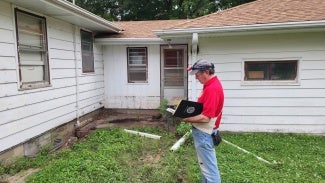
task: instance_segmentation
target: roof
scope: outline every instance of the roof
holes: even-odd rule
[[[41,13],[47,16],[53,17],[70,23],[90,30],[96,32],[116,33],[122,30],[120,27],[92,13],[73,4],[68,1],[64,0],[5,0],[18,6],[18,8],[21,7],[29,9],[33,11]]]
[[[163,29],[167,27],[172,27],[177,25],[178,24],[188,21],[183,19],[184,20],[160,20],[140,21],[126,21],[112,22],[123,28],[123,30],[120,34],[100,35],[99,37],[104,38],[102,37],[117,38],[158,38],[158,36],[154,34],[153,30],[159,30]]]
[[[100,38],[140,38],[177,37],[191,37],[192,33],[196,32],[198,33],[213,34],[218,33],[218,35],[225,34],[236,34],[240,32],[244,33],[261,30],[267,32],[268,30],[279,31],[296,31],[308,28],[314,28],[321,27],[322,31],[325,26],[325,0],[257,0],[252,2],[244,4],[225,10],[220,11],[207,15],[193,19],[183,20],[163,20],[112,22],[124,28],[124,30],[119,34],[101,35]]]
[[[164,29],[182,29],[195,28],[212,27],[235,26],[244,25],[263,24],[296,22],[315,21],[325,20],[325,0],[258,0],[252,2],[240,5],[232,8],[207,15],[194,19],[188,21],[182,24]]]

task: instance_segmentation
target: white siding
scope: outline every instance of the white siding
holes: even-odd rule
[[[140,47],[147,47],[148,57],[148,83],[128,83],[127,78],[127,46],[104,46],[104,61],[105,69],[104,67],[105,75],[105,108],[118,108],[141,109],[157,109],[160,103],[160,45],[140,45]]]
[[[324,32],[318,33],[302,33],[271,35],[242,36],[230,37],[208,38],[199,38],[200,51],[198,57],[210,60],[215,63],[216,73],[221,80],[225,91],[225,104],[221,128],[222,130],[239,131],[293,132],[314,133],[325,133],[325,39]],[[244,72],[243,64],[245,60],[270,60],[293,59],[299,59],[298,83],[291,83],[251,84],[243,82]],[[199,83],[197,88],[200,88]]]
[[[103,54],[101,46],[94,45],[95,73],[83,74],[82,69],[80,41],[80,32],[78,27],[76,33],[76,55],[74,52],[74,25],[49,17],[46,17],[48,41],[50,76],[51,87],[28,90],[19,90],[19,78],[17,54],[15,35],[14,18],[13,10],[10,4],[0,0],[0,37],[0,119],[0,152],[23,142],[67,122],[71,121],[77,117],[77,97],[76,93],[77,89],[77,84],[75,64],[75,54],[77,57],[77,70],[79,78],[79,115],[81,116],[102,107],[104,99]]]

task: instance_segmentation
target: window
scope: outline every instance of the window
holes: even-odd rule
[[[91,32],[86,32],[88,31],[81,30],[81,42],[82,60],[82,69],[84,73],[90,72],[94,72],[94,65],[93,48],[93,36]]]
[[[29,13],[16,9],[15,10],[16,25],[17,39],[17,47],[19,64],[20,82],[22,89],[29,89],[47,86],[49,86],[49,71],[48,56],[47,41],[46,26],[46,22],[45,18]]]
[[[129,83],[142,82],[147,82],[147,72],[148,68],[147,53],[147,48],[145,47],[129,47],[128,49],[127,47],[128,63],[128,81]]]
[[[297,61],[295,60],[288,60],[286,61],[259,61],[261,62],[255,61],[246,61],[245,64],[245,79],[246,81],[259,80],[295,80],[297,76]]]

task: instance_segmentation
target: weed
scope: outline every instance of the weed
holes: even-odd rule
[[[192,127],[190,123],[182,122],[180,122],[176,128],[176,135],[181,136],[185,135],[186,133],[190,131]]]
[[[71,149],[64,150],[53,154],[41,153],[37,158],[23,158],[11,165],[0,167],[0,178],[5,174],[14,174],[28,168],[37,167],[42,170],[26,178],[27,183],[50,182],[76,182],[80,183],[97,182],[122,182],[147,183],[156,182],[169,183],[180,182],[193,183],[201,181],[199,168],[197,161],[192,138],[190,138],[175,152],[169,151],[170,147],[179,139],[175,135],[153,128],[142,128],[136,130],[164,136],[159,140],[152,139],[127,133],[120,129],[97,130],[83,141],[76,142]],[[219,167],[223,183],[242,182],[316,182],[325,182],[324,172],[325,166],[325,136],[318,136],[291,134],[249,133],[223,133],[223,138],[269,161],[277,163],[271,165],[260,161],[250,154],[245,153],[236,148],[225,143],[221,143],[216,149]]]
[[[158,106],[159,111],[164,118],[167,116],[166,107],[167,109],[168,100],[166,99],[162,99],[164,100],[160,103],[159,108]]]

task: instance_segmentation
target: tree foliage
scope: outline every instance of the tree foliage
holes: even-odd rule
[[[87,10],[108,20],[120,20],[124,21],[137,20],[155,20],[178,19],[194,18],[215,12],[219,10],[230,8],[235,6],[249,2],[253,1],[255,0],[135,0],[75,0],[76,4],[81,7]]]

